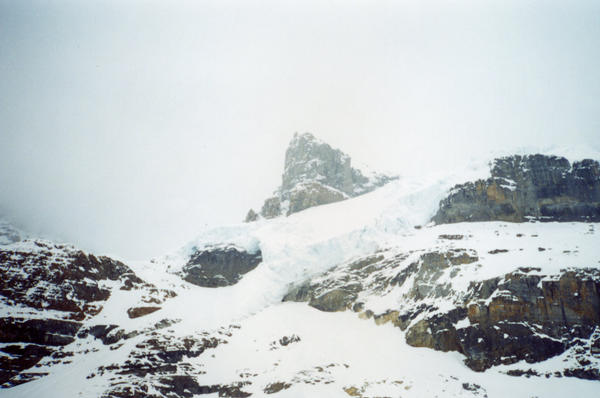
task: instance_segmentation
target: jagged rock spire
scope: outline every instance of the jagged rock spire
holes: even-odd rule
[[[272,218],[282,215],[288,215],[311,207],[343,200],[369,192],[396,178],[376,173],[365,174],[351,166],[351,158],[341,151],[320,140],[310,133],[299,134],[295,133],[286,151],[284,169],[281,186],[277,189],[272,197],[266,200],[260,212],[260,216],[267,218]],[[258,219],[258,214],[251,208],[246,218],[246,223]]]

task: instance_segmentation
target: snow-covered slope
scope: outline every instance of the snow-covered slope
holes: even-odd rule
[[[142,282],[140,289],[122,290],[120,282],[100,282],[105,286],[114,284],[99,313],[83,319],[72,342],[55,348],[54,354],[26,372],[37,373],[35,380],[2,390],[2,396],[95,397],[189,397],[197,395],[309,397],[387,396],[398,397],[469,396],[560,397],[576,392],[576,396],[595,397],[600,391],[600,381],[584,379],[600,368],[600,333],[599,312],[577,318],[589,323],[572,325],[593,328],[585,337],[568,334],[549,335],[554,321],[537,326],[537,318],[506,312],[511,325],[483,318],[483,309],[498,315],[514,301],[516,310],[528,309],[529,290],[548,302],[548,290],[556,284],[559,294],[586,292],[591,301],[598,294],[600,254],[597,223],[486,222],[434,225],[430,223],[439,203],[456,184],[490,176],[485,162],[480,166],[436,176],[403,177],[367,194],[339,202],[313,207],[286,217],[208,229],[177,252],[150,261],[126,264]],[[230,285],[216,288],[198,287],[181,278],[194,255],[204,251],[224,252],[230,248],[251,254],[261,253],[261,262]],[[509,358],[485,341],[493,337],[494,329],[507,341],[499,347],[526,347],[529,351]],[[563,347],[540,360],[539,352],[527,345],[533,342]],[[16,307],[9,302],[2,302],[2,317],[16,317]],[[597,304],[571,297],[584,315]],[[131,309],[142,306],[160,308],[131,318]],[[4,342],[1,355],[11,356],[9,345],[26,346],[26,342]],[[561,279],[570,271],[574,276],[562,291]],[[520,280],[537,281],[522,292]],[[491,354],[473,366],[478,352]],[[14,250],[10,243],[0,247],[4,251]]]

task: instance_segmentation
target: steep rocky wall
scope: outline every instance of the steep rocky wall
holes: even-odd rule
[[[379,174],[364,175],[360,170],[352,167],[350,157],[341,151],[316,138],[311,133],[296,134],[287,148],[281,186],[277,190],[273,197],[266,199],[259,214],[265,218],[273,218],[282,215],[289,215],[311,207],[339,201],[369,192],[397,178]],[[258,219],[258,215],[252,208],[247,215],[245,221],[250,222]]]
[[[469,221],[501,221],[522,222],[531,217],[543,221],[600,221],[600,166],[597,161],[588,159],[570,164],[568,160],[562,157],[541,155],[537,154],[524,156],[517,155],[496,159],[491,169],[491,177],[486,180],[479,180],[456,186],[446,198],[442,200],[433,221],[439,224]]]
[[[249,272],[258,266],[262,261],[262,254],[260,250],[254,253],[248,252],[240,248],[234,247],[214,247],[196,251],[182,270],[181,275],[184,280],[201,287],[220,287],[233,285],[239,281],[243,275]]]
[[[552,277],[530,273],[540,270],[524,269],[504,275],[503,279],[497,278],[472,284],[469,295],[465,300],[465,304],[452,311],[425,318],[410,326],[406,335],[407,343],[420,347],[427,347],[445,351],[458,351],[466,356],[465,363],[474,370],[481,371],[495,365],[510,364],[523,360],[532,363],[542,361],[564,352],[575,346],[588,342],[596,329],[600,330],[600,271],[594,267],[589,269],[569,270]],[[599,369],[589,369],[592,378],[600,379]],[[469,320],[460,326],[459,320]]]
[[[306,302],[316,309],[329,312],[351,310],[357,312],[361,318],[372,318],[376,324],[390,323],[406,332],[405,336],[408,344],[443,351],[456,351],[465,355],[465,362],[472,370],[481,371],[497,365],[515,363],[523,360],[532,364],[561,354],[572,358],[576,362],[557,372],[561,374],[600,381],[599,362],[591,359],[600,357],[600,323],[600,270],[594,267],[563,270],[559,273],[547,275],[540,272],[541,268],[521,268],[494,278],[472,282],[462,290],[457,290],[454,280],[467,269],[480,266],[478,254],[470,250],[454,248],[447,251],[424,252],[414,259],[414,254],[376,255],[341,265],[290,290],[283,300]],[[369,307],[369,300],[386,295],[398,297],[386,311],[373,312]]]
[[[81,320],[88,316],[96,314],[101,308],[92,303],[106,301],[110,295],[110,289],[101,282],[107,280],[122,281],[124,288],[130,289],[136,285],[140,285],[144,282],[134,274],[131,269],[122,263],[107,257],[90,255],[66,245],[61,245],[43,241],[29,241],[20,247],[0,249],[0,301],[12,305],[22,305],[40,310],[56,310],[68,315],[70,319]]]
[[[353,195],[354,185],[366,182],[363,176],[353,171],[350,157],[339,150],[333,149],[330,145],[318,140],[312,134],[306,133],[301,135],[295,134],[286,151],[284,169],[281,188],[282,191],[290,191],[297,185],[309,181],[316,181],[341,191],[348,195]]]
[[[102,309],[115,287],[125,291],[144,290],[143,301],[159,305],[165,298],[174,296],[173,292],[161,291],[143,281],[125,264],[107,257],[88,254],[71,246],[40,240],[27,240],[0,246],[0,313],[4,314],[0,318],[0,387],[9,387],[36,379],[46,374],[35,371],[35,366],[42,360],[53,362],[67,361],[72,354],[65,347],[75,341],[84,321],[93,319]]]

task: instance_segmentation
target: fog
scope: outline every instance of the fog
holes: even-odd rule
[[[286,146],[294,132],[310,132],[375,169],[405,174],[451,167],[470,155],[525,146],[580,146],[600,149],[600,2],[460,1],[390,1],[240,2],[62,1],[56,2],[0,1],[0,212],[24,229],[94,251],[134,259],[159,255],[183,245],[205,227],[241,221],[250,207],[256,207],[279,185]]]

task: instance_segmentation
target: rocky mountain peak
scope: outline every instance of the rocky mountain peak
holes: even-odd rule
[[[339,150],[333,148],[328,144],[318,139],[309,133],[298,134],[296,132],[286,151],[284,171],[282,178],[281,190],[288,191],[292,189],[297,185],[309,181],[317,181],[337,189],[351,196],[353,187],[351,161],[350,157]]]
[[[246,222],[255,221],[258,217],[273,218],[282,215],[288,215],[311,207],[343,200],[369,192],[397,178],[377,173],[364,173],[360,170],[352,167],[350,156],[326,143],[307,132],[302,134],[295,133],[286,151],[284,169],[281,186],[275,191],[273,196],[267,199],[259,213],[251,209],[246,218]]]
[[[37,396],[41,390],[50,398],[67,396],[181,398],[210,394],[225,397],[295,396],[494,397],[563,397],[577,391],[576,397],[596,397],[600,375],[600,268],[597,231],[600,219],[600,164],[592,159],[570,162],[567,158],[535,154],[507,156],[491,161],[485,179],[462,182],[449,173],[442,182],[408,175],[381,193],[272,221],[224,226],[205,231],[179,251],[157,259],[127,263],[81,251],[73,246],[33,237],[0,220],[0,389],[2,398]],[[352,168],[350,157],[308,134],[295,135],[288,150],[282,184],[257,217],[270,206],[282,215],[338,197],[349,198],[382,182]],[[427,221],[443,194],[449,195],[439,204],[439,222],[418,225],[412,220]],[[340,215],[358,216],[350,223],[340,222]],[[355,175],[361,175],[369,182],[363,184]]]

